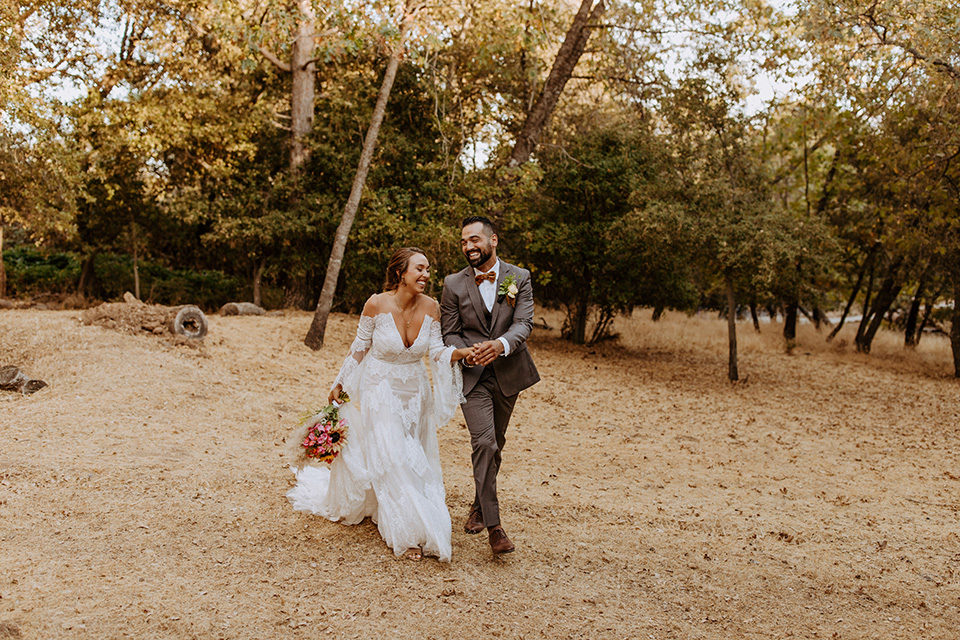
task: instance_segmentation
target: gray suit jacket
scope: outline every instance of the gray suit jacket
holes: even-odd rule
[[[538,382],[540,378],[527,348],[526,341],[532,330],[534,305],[529,271],[501,261],[499,277],[496,286],[498,291],[503,280],[512,274],[518,278],[518,292],[515,306],[511,306],[505,296],[498,295],[492,308],[490,322],[485,318],[485,308],[475,281],[473,267],[468,267],[445,278],[441,302],[441,329],[445,344],[459,348],[492,339],[505,338],[510,347],[510,355],[497,358],[491,365],[501,390],[506,397],[514,395]],[[485,368],[480,366],[463,367],[464,395],[472,390]]]

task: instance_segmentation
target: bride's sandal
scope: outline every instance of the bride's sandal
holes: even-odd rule
[[[420,561],[422,558],[422,549],[418,547],[412,547],[402,554],[402,557],[407,560],[416,561]]]

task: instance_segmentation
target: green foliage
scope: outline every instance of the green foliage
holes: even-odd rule
[[[149,263],[142,263],[139,267],[142,297],[145,302],[170,306],[190,304],[209,310],[217,309],[227,302],[250,298],[244,290],[246,283],[239,279],[214,270],[190,270],[172,269]],[[115,300],[120,299],[124,292],[134,290],[132,261],[127,255],[100,254],[95,261],[97,277],[105,298]]]
[[[537,191],[529,197],[524,212],[508,227],[506,236],[522,238],[521,256],[535,277],[537,297],[544,303],[566,309],[565,335],[579,343],[605,338],[615,315],[641,304],[687,306],[690,302],[690,288],[683,284],[686,275],[682,265],[670,258],[668,238],[652,232],[640,223],[631,197],[655,175],[646,129],[624,121],[613,121],[600,128],[585,129],[565,149],[541,154],[543,176]],[[675,289],[667,283],[680,284]]]
[[[8,296],[13,297],[30,297],[42,293],[56,293],[68,291],[74,288],[80,273],[80,265],[73,254],[65,253],[53,253],[46,255],[35,248],[27,245],[7,249],[3,253],[3,260],[7,275]]]
[[[247,283],[216,270],[193,270],[171,269],[153,263],[140,263],[139,270],[144,302],[169,305],[193,304],[209,310],[216,309],[227,302],[249,298]],[[47,254],[27,244],[4,251],[3,257],[8,277],[8,286],[12,296],[29,297],[41,294],[66,294],[75,291],[80,275],[81,265],[76,254],[60,252]],[[122,254],[98,254],[95,260],[95,270],[99,297],[109,300],[120,300],[125,291],[134,291],[132,259]]]
[[[334,308],[356,311],[381,284],[385,258],[399,246],[418,245],[429,254],[435,295],[443,277],[464,265],[457,243],[463,216],[489,214],[501,225],[501,255],[532,270],[538,301],[567,310],[566,335],[579,342],[604,338],[617,314],[638,305],[681,308],[723,305],[728,283],[741,301],[821,307],[844,299],[866,256],[876,247],[876,280],[895,276],[903,300],[924,281],[930,298],[949,290],[960,252],[958,149],[957,8],[937,0],[881,2],[804,0],[795,5],[686,0],[610,3],[560,102],[532,163],[510,171],[473,166],[473,151],[484,148],[495,158],[504,157],[544,82],[575,6],[562,2],[457,4],[424,6],[407,36],[406,48],[341,272]],[[143,297],[164,304],[191,302],[212,308],[229,299],[248,299],[254,274],[263,275],[265,304],[312,306],[317,297],[390,47],[397,46],[395,4],[315,3],[317,84],[309,159],[297,176],[289,173],[290,76],[264,60],[264,49],[289,62],[293,30],[301,21],[298,5],[270,0],[253,9],[232,3],[72,0],[62,6],[30,0],[0,9],[0,70],[9,81],[0,84],[0,228],[16,247],[5,252],[11,296],[74,289],[85,261],[95,257],[89,293],[114,300],[132,287],[132,254],[139,255]],[[770,75],[779,94],[759,100],[757,88],[763,75]],[[133,37],[103,42],[100,34],[118,25]],[[84,87],[82,96],[63,103],[61,88]]]

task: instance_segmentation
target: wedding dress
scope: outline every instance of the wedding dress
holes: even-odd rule
[[[339,456],[329,465],[304,467],[297,475],[297,485],[286,494],[294,508],[353,525],[371,516],[386,544],[399,556],[411,548],[422,547],[423,553],[449,562],[451,555],[451,519],[446,505],[436,430],[448,422],[463,399],[460,366],[450,361],[454,347],[444,347],[439,322],[427,315],[414,342],[406,348],[392,314],[382,313],[375,316],[361,316],[355,339],[334,384],[341,384],[351,400],[340,408],[340,416],[348,422],[346,441]],[[427,356],[431,367],[432,389],[423,357]]]

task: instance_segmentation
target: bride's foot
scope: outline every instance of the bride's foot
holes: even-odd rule
[[[414,561],[420,561],[422,558],[422,552],[421,548],[417,547],[413,547],[404,552],[403,557],[404,559]]]

